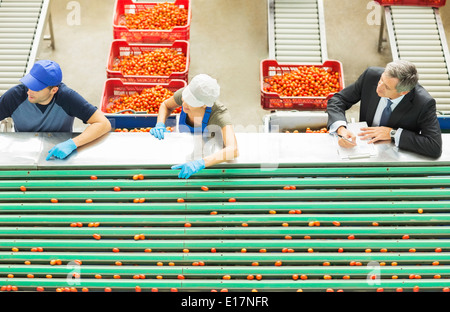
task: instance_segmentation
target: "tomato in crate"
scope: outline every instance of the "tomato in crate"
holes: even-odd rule
[[[156,124],[157,116],[161,103],[172,96],[174,92],[188,85],[184,80],[172,80],[168,83],[137,83],[125,82],[119,79],[107,79],[104,86],[101,105],[101,110],[112,123],[113,128],[127,128],[136,129],[152,127]],[[168,117],[167,126],[174,126],[176,117],[180,112],[182,108],[178,108]]]
[[[377,2],[381,5],[384,6],[397,6],[401,5],[406,6],[419,6],[438,7],[445,6],[446,0],[374,0]]]
[[[168,3],[138,2],[131,0],[116,0],[113,19],[113,39],[123,39],[128,42],[139,43],[162,43],[173,42],[177,40],[189,40],[190,36],[191,6],[191,0],[177,0],[173,3]]]
[[[130,44],[123,40],[113,40],[108,58],[107,71],[107,78],[119,78],[125,81],[131,82],[154,83],[167,83],[172,79],[188,80],[189,56],[189,43],[186,41],[177,41],[171,44]]]
[[[344,84],[342,64],[338,61],[329,60],[321,64],[312,65],[292,64],[280,64],[275,60],[263,60],[261,63],[261,105],[263,109],[274,110],[325,110],[328,99],[335,93],[343,89]]]

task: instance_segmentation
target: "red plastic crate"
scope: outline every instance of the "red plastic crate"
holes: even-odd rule
[[[344,85],[343,71],[342,62],[331,60],[326,61],[322,64],[280,64],[275,60],[263,60],[261,63],[260,77],[261,81],[261,105],[263,109],[270,110],[326,110],[328,99],[332,97],[335,93],[331,93],[325,97],[283,97],[273,92],[267,92],[263,90],[267,85],[265,79],[277,75],[281,75],[296,70],[300,66],[314,66],[320,68],[330,68],[334,71],[339,73],[339,81],[340,87],[339,91],[343,89]]]
[[[171,80],[176,79],[188,81],[189,57],[189,43],[186,41],[177,41],[170,44],[131,44],[123,40],[113,40],[111,44],[106,71],[107,71],[107,78],[119,78],[125,81],[139,83],[167,83]],[[186,69],[182,72],[174,72],[168,76],[154,76],[132,75],[124,75],[119,71],[114,71],[113,66],[121,56],[129,55],[131,53],[137,55],[143,52],[148,52],[160,48],[170,48],[174,49],[179,53],[183,53],[186,57]]]
[[[140,30],[130,29],[122,24],[125,20],[125,14],[140,12],[152,8],[159,3],[154,3],[136,2],[132,0],[116,0],[113,19],[113,39],[123,39],[129,42],[138,43],[163,43],[172,42],[178,40],[189,40],[190,36],[191,8],[191,0],[177,0],[173,3],[177,6],[188,10],[188,18],[186,26],[177,26],[170,30]]]
[[[446,2],[446,0],[374,0],[377,2],[381,5],[384,6],[393,6],[397,5],[410,6],[420,6],[439,7],[444,6]]]
[[[119,98],[122,94],[130,95],[142,92],[144,89],[159,86],[163,87],[173,92],[187,86],[187,83],[183,80],[172,80],[168,83],[135,83],[125,82],[119,79],[107,79],[104,86],[101,102],[101,111],[107,115],[107,108],[112,105],[113,101]]]
[[[101,110],[110,121],[114,129],[115,128],[129,128],[152,127],[156,124],[157,118],[157,114],[138,113],[136,114],[127,114],[107,113],[107,108],[117,99],[123,94],[130,95],[138,92],[142,92],[145,88],[151,88],[159,85],[173,92],[174,92],[188,85],[184,80],[172,80],[168,83],[135,83],[125,82],[119,79],[107,79],[105,82],[101,102]],[[176,114],[171,114],[166,123],[169,126],[175,126],[176,118]]]

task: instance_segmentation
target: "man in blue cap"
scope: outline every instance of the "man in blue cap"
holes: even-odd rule
[[[96,139],[108,132],[111,128],[110,122],[101,111],[87,101],[79,94],[62,83],[62,73],[59,65],[55,62],[48,60],[42,60],[36,62],[28,74],[21,79],[22,83],[8,90],[0,98],[0,121],[10,116],[13,120],[16,132],[72,132],[74,117],[78,118],[89,125],[83,132],[74,138],[58,144],[49,151],[46,160],[55,158],[63,159],[70,155],[75,149]]]

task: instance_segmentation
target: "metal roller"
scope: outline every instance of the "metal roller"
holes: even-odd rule
[[[419,79],[428,80],[448,80],[448,74],[419,74]]]
[[[302,20],[296,19],[278,19],[275,24],[276,26],[281,25],[289,24],[292,25],[300,25],[306,27],[318,27],[317,19],[300,19]]]
[[[398,39],[397,37],[396,41],[399,47],[400,46],[408,46],[415,45],[419,47],[424,46],[441,46],[440,40],[432,39],[413,40],[409,39]]]
[[[29,17],[21,16],[23,17],[13,16],[13,17],[9,15],[4,13],[2,15],[0,7],[0,12],[1,24],[28,24],[32,25],[32,24],[36,25],[36,21],[38,17],[38,14],[31,14],[33,15]]]
[[[35,8],[31,7],[6,7],[2,5],[0,9],[1,12],[4,13],[35,13],[39,14],[40,10],[39,6]]]
[[[34,37],[34,32],[36,28],[35,27],[31,28],[4,28],[0,27],[0,34],[5,37],[25,38]]]
[[[305,9],[307,8],[282,8],[276,7],[275,10],[275,14],[279,15],[281,18],[283,14],[295,14],[299,16],[306,15],[317,15],[317,8]]]
[[[316,45],[320,50],[320,41],[319,39],[315,40],[310,39],[306,40],[300,40],[302,41],[297,40],[287,39],[283,39],[277,38],[275,42],[276,42],[276,46],[291,45],[296,45],[300,44],[305,46],[308,50],[309,49],[309,47]]]
[[[275,30],[275,34],[278,36],[278,35],[287,34],[287,35],[294,34],[298,34],[298,28],[283,28],[281,29],[277,27]],[[309,29],[302,29],[302,35],[314,35],[319,36],[319,30],[317,29],[311,29],[307,28]]]
[[[319,32],[319,26],[316,24],[310,24],[290,23],[278,23],[275,25],[275,29],[279,30],[282,29],[293,30],[298,31],[299,29],[303,29],[306,31],[310,30],[308,31],[314,30],[318,32]]]
[[[19,79],[23,77],[23,73],[21,73],[17,71],[13,71],[9,72],[5,71],[1,71],[3,72],[0,72],[0,78],[8,78]]]
[[[284,50],[276,52],[278,53],[276,54],[281,57],[286,56],[294,56],[292,57],[301,56],[315,56],[320,58],[321,54],[320,51],[298,51],[292,50],[288,51]]]
[[[449,112],[450,110],[450,99],[436,99],[436,101],[440,101],[438,102],[443,104],[437,104],[437,111],[445,112]]]
[[[33,2],[33,1],[22,2],[18,1],[8,2],[2,1],[1,6],[2,11],[4,7],[5,8],[15,8],[13,9],[20,8],[37,8],[39,9],[42,5],[42,1],[37,1]]]
[[[19,29],[24,28],[26,32],[26,29],[35,29],[37,24],[36,22],[32,23],[28,22],[29,23],[20,23],[6,22],[0,21],[0,28],[3,29]]]
[[[429,89],[427,89],[431,96],[433,96],[435,99],[440,98],[449,98],[450,100],[450,95],[449,91],[443,92],[433,91],[429,91],[430,87],[427,88]]]
[[[278,59],[277,60],[281,62],[290,62],[309,63],[321,63],[321,57],[301,56],[303,57],[288,56],[290,57],[284,56],[280,56],[276,58]]]
[[[450,97],[450,86],[427,86],[426,89],[429,93],[434,92],[441,92],[443,93],[445,92],[449,95],[445,97]]]
[[[428,80],[422,79],[420,73],[419,76],[420,84],[426,88],[428,87],[426,86],[450,86],[450,81],[442,80]]]
[[[417,25],[418,24],[412,25],[409,23],[401,24],[397,24],[396,22],[395,29],[396,31],[401,30],[412,30],[416,31],[425,30],[432,30],[436,31],[437,29],[437,25],[434,23],[423,24]]]
[[[281,44],[278,44],[277,47],[278,48],[281,50],[288,51],[297,51],[301,50],[303,51],[320,52],[320,48],[316,45],[306,45],[302,44],[296,45],[295,43],[297,42],[291,42],[291,43],[285,45]]]
[[[287,18],[292,19],[292,18],[305,19],[309,19],[313,18],[317,16],[317,14],[309,13],[311,14],[304,13],[300,14],[290,13],[279,13],[281,14],[276,14],[278,20],[279,19],[283,19]]]
[[[431,12],[427,13],[413,14],[396,14],[394,13],[392,14],[395,20],[403,19],[406,20],[422,19],[433,19],[434,17],[433,13]]]
[[[277,1],[277,9],[317,9],[317,4],[315,3],[309,3],[311,4],[305,3],[307,4],[299,3],[292,3],[286,4],[288,3],[279,3],[279,1]]]
[[[0,54],[0,61],[22,61],[26,62],[28,59],[28,55],[14,55]]]
[[[2,54],[3,55],[29,55],[29,50],[25,49],[2,49],[0,46],[0,58]]]
[[[2,94],[7,90],[17,85],[18,83],[18,82],[16,83],[0,83],[0,94]]]
[[[446,68],[444,67],[440,67],[442,68],[418,68],[417,72],[418,70],[419,76],[420,76],[424,74],[448,74],[448,72]]]
[[[35,19],[39,17],[39,13],[38,12],[34,13],[30,13],[24,12],[25,13],[9,12],[3,12],[0,7],[0,18],[3,20],[13,19],[16,21],[20,21],[24,19],[31,19],[29,18]]]
[[[302,39],[309,40],[320,40],[320,36],[318,35],[300,34],[281,34],[277,35],[277,38],[282,39],[299,39],[304,40]]]
[[[4,77],[3,78],[0,74],[0,85],[3,84],[13,83],[20,84],[20,78],[24,77],[23,76],[18,78]]]
[[[440,40],[440,36],[437,34],[423,35],[405,34],[399,34],[401,35],[397,35],[397,39],[400,40],[414,40],[419,41],[423,40],[426,41],[433,40],[438,41]]]
[[[443,56],[443,52],[441,51],[422,51],[408,50],[402,49],[400,53],[400,56],[403,57],[411,57],[409,56],[418,57],[438,57]]]
[[[34,38],[34,34],[32,33],[24,33],[20,32],[16,33],[13,32],[3,31],[0,28],[0,38],[5,39],[9,38],[16,39],[28,39],[32,40]]]
[[[398,48],[402,51],[426,51],[424,52],[433,51],[438,51],[442,53],[443,53],[442,48],[440,45],[417,45],[415,46],[411,45],[397,44]]]
[[[23,66],[16,66],[10,65],[12,66],[4,65],[0,65],[0,71],[1,73],[10,72],[14,73],[15,72],[19,73],[23,73],[25,69]]]
[[[407,60],[414,63],[415,62],[441,62],[441,63],[446,60],[444,58],[443,56],[441,57],[404,57],[403,59]]]
[[[268,0],[269,30],[269,56],[278,60],[278,55],[284,63],[295,62],[317,62],[322,63],[321,59],[326,59],[326,45],[324,28],[323,7],[322,0],[298,1]],[[302,46],[310,46],[317,45],[318,49],[311,49],[310,47],[302,48]],[[292,44],[295,48],[287,47]],[[293,50],[298,49],[298,54]],[[320,55],[316,52],[320,50]],[[291,61],[288,56],[292,57]],[[311,52],[308,56],[309,50]]]
[[[436,29],[401,29],[395,28],[396,34],[399,38],[401,38],[405,35],[424,36],[436,36]]]
[[[34,63],[39,45],[43,35],[43,28],[48,17],[48,12],[49,0],[28,0],[24,1],[14,0],[2,0],[0,4],[0,94],[20,82],[17,80],[24,75],[27,70],[27,66]]]
[[[428,19],[419,18],[414,20],[414,26],[430,25],[434,25],[436,24],[434,20]],[[407,19],[400,19],[396,20],[396,26],[406,25],[410,25],[411,24],[409,20]]]
[[[0,66],[26,66],[27,64],[27,62],[25,61],[1,61],[0,59]]]

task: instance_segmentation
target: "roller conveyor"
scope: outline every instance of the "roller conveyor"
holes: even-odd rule
[[[268,25],[269,41],[269,57],[276,60],[281,63],[322,63],[327,59],[326,40],[324,25],[323,6],[322,0],[305,0],[301,1],[285,0],[269,0],[268,5],[269,21]]]
[[[21,291],[34,291],[40,286],[46,291],[57,291],[70,286],[80,291],[85,287],[92,291],[104,291],[108,286],[114,291],[133,291],[137,285],[144,291],[158,290],[201,291],[221,290],[320,291],[328,289],[351,291],[396,291],[397,287],[411,292],[415,286],[423,290],[442,291],[448,284],[450,257],[450,222],[448,218],[450,193],[444,183],[439,189],[441,198],[426,193],[436,187],[431,184],[416,182],[418,189],[412,190],[418,197],[383,197],[374,201],[354,195],[332,201],[320,196],[314,199],[304,196],[309,184],[296,170],[309,169],[296,167],[284,183],[296,186],[296,190],[282,190],[281,183],[262,192],[271,196],[263,197],[255,180],[270,184],[278,175],[278,169],[272,172],[273,178],[252,176],[246,168],[224,171],[223,177],[206,169],[200,178],[184,181],[181,190],[177,186],[180,182],[169,169],[162,184],[159,171],[139,168],[123,170],[94,170],[98,180],[61,169],[41,173],[34,171],[14,172],[2,171],[1,190],[5,195],[0,201],[0,286],[14,285]],[[346,168],[355,172],[353,176],[341,175],[349,184],[339,186],[340,194],[357,188],[367,195],[379,192],[396,193],[406,186],[387,183],[383,185],[356,187],[358,180],[380,180],[379,174],[369,175],[361,165]],[[310,171],[311,187],[322,189],[322,195],[331,192],[336,186],[330,186],[327,181],[341,169],[329,167]],[[396,168],[400,174],[390,173],[390,179],[406,179],[404,171],[412,179],[427,178],[426,168],[370,167],[373,171],[386,172]],[[62,186],[72,180],[85,184],[88,188],[78,191],[68,191]],[[378,284],[370,284],[365,280],[374,270],[369,263],[378,265]],[[67,275],[77,269],[81,273],[76,285],[68,285]],[[247,185],[243,191],[240,171],[244,172],[254,185]],[[132,176],[144,172],[144,180],[133,180]],[[223,178],[225,188],[212,182]],[[155,187],[159,189],[160,197],[152,197]],[[122,187],[119,193],[111,189],[112,185]],[[18,188],[19,183],[28,186],[24,192]],[[134,198],[144,198],[142,203],[133,203]],[[59,203],[50,203],[50,197],[59,199]],[[16,184],[13,192],[5,184]],[[443,174],[437,178],[444,178],[449,173],[443,170]],[[209,187],[208,191],[201,190],[200,185]],[[289,201],[279,193],[289,194]],[[184,198],[184,203],[177,202],[176,198]],[[295,281],[301,275],[305,282]],[[411,274],[419,277],[411,281]],[[279,169],[284,179],[286,173]],[[53,264],[58,259],[62,265]],[[236,202],[229,202],[232,195]]]
[[[55,138],[47,134],[12,133],[0,135],[2,150],[0,162],[0,290],[12,285],[19,291],[103,291],[154,291],[244,291],[351,291],[436,291],[441,292],[449,288],[450,260],[450,150],[445,148],[442,158],[434,161],[393,150],[390,143],[376,145],[379,153],[375,159],[338,162],[330,157],[333,148],[327,134],[277,134],[261,137],[256,134],[235,134],[242,149],[240,158],[236,162],[205,169],[187,180],[179,179],[167,163],[172,157],[164,148],[171,150],[175,144],[179,149],[176,162],[190,154],[186,137],[181,141],[173,141],[183,134],[168,134],[163,144],[157,140],[147,140],[145,144],[137,145],[133,134],[110,133],[94,146],[79,151],[71,160],[52,162],[38,161],[49,146],[36,144],[38,140],[53,142]],[[249,142],[258,142],[263,146],[279,146],[279,140],[284,140],[284,152],[293,154],[294,162],[286,155],[279,155],[277,166],[264,169],[255,148],[248,150]],[[303,157],[302,151],[287,150],[285,146],[301,146],[310,141],[309,155],[317,148],[322,156]],[[20,158],[29,161],[28,165],[17,166],[18,160],[7,163],[8,155],[23,150],[23,144],[30,148]],[[121,147],[121,162],[109,152],[108,144]],[[148,151],[161,146],[159,162]],[[66,277],[75,272],[79,274],[72,281]],[[450,135],[443,135],[444,143],[449,143]],[[368,278],[376,279],[376,283],[368,283]]]
[[[384,15],[390,43],[393,59],[403,59],[411,61],[416,65],[419,75],[419,81],[436,100],[437,104],[437,110],[442,113],[446,114],[450,113],[450,78],[449,67],[450,57],[447,43],[438,8],[428,7],[398,6],[388,6],[384,8]],[[381,31],[385,31],[382,27]]]
[[[44,27],[49,18],[49,6],[50,0],[32,0],[22,1],[2,0],[0,4],[0,95],[13,86],[19,83],[19,79],[25,75],[31,68],[35,61],[40,44],[43,37]]]

